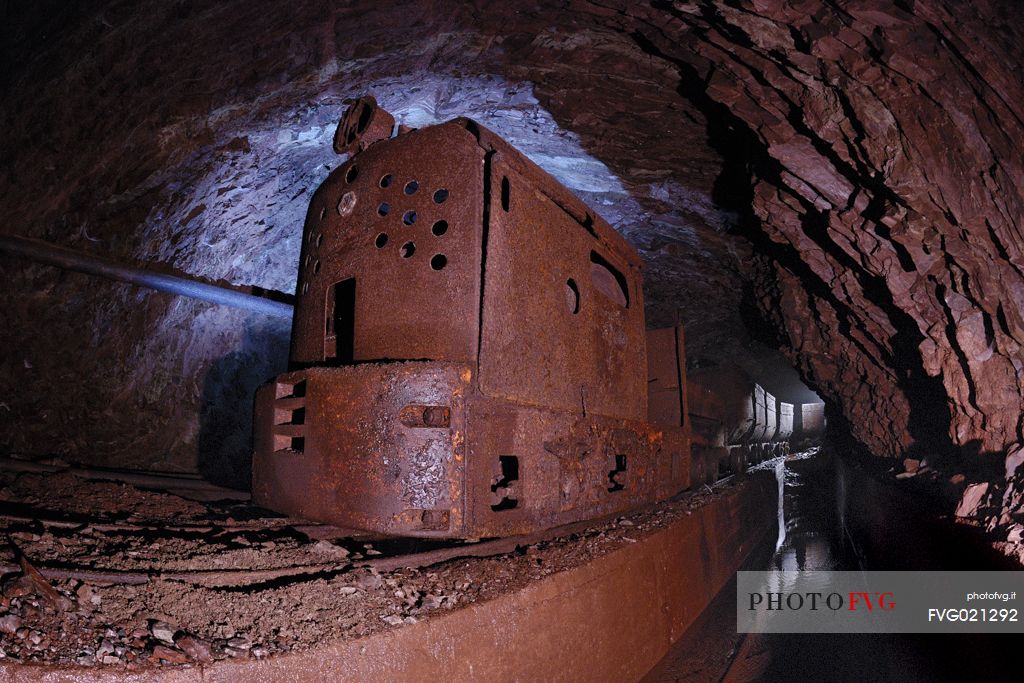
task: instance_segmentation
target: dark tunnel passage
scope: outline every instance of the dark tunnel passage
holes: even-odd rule
[[[0,309],[0,529],[0,677],[16,680],[132,680],[884,680],[1009,679],[1013,672],[994,626],[956,632],[745,632],[738,606],[750,573],[790,582],[899,572],[925,587],[937,571],[1017,582],[1024,555],[1024,255],[1024,155],[1021,8],[1010,0],[825,1],[477,2],[63,2],[0,4],[0,211]]]

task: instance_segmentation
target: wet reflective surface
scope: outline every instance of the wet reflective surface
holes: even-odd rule
[[[782,490],[779,509],[780,531],[774,545],[752,559],[749,569],[826,570],[1007,569],[977,538],[935,520],[926,504],[889,485],[880,483],[826,451],[810,451],[760,465],[775,470]],[[737,635],[735,620],[735,582],[730,582],[667,656],[650,674],[646,681],[887,681],[1022,680],[1012,655],[1017,643],[1013,636],[987,636],[894,634],[820,635],[795,634]]]

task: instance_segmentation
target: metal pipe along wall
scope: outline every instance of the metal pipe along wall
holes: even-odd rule
[[[124,265],[105,259],[84,254],[43,241],[8,235],[0,235],[0,251],[66,269],[130,283],[155,290],[248,310],[273,316],[290,318],[294,312],[291,304],[178,276],[154,272]]]

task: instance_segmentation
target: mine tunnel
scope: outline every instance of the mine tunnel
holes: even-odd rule
[[[1024,554],[1024,312],[1024,106],[1022,6],[1013,0],[568,2],[41,1],[2,3],[0,382],[0,679],[15,681],[216,681],[553,680],[576,681],[1020,680],[1007,633],[1018,632],[1016,592],[978,607],[985,623],[964,616],[962,591],[933,592],[926,627],[841,631],[845,612],[907,613],[906,592],[821,589],[833,619],[802,631],[746,625],[743,614],[811,593],[746,590],[744,581],[844,581],[870,575],[920,585],[951,572],[985,586],[1017,586]]]

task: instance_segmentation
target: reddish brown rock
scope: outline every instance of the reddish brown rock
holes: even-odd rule
[[[162,645],[156,645],[153,649],[152,653],[153,657],[162,661],[177,664],[183,664],[188,662],[189,658],[184,652]]]

